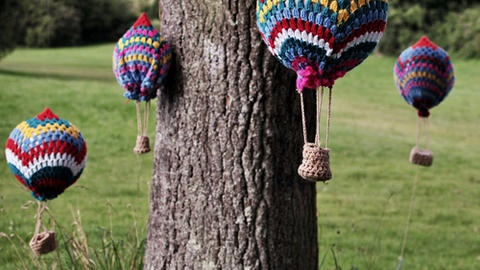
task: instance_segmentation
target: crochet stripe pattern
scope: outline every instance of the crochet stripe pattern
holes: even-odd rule
[[[113,57],[113,70],[118,82],[126,91],[124,95],[127,99],[142,101],[148,101],[156,97],[156,91],[161,85],[169,69],[172,55],[169,43],[164,40],[152,25],[145,13],[142,14],[131,28],[119,40],[114,50]]]
[[[35,117],[20,123],[11,133],[6,143],[6,159],[9,166],[16,179],[30,190],[34,198],[41,201],[55,198],[76,181],[82,173],[86,163],[87,157],[87,149],[85,140],[79,130],[68,122],[58,117],[47,107],[43,112]]]
[[[382,37],[386,26],[388,14],[388,0],[295,0],[257,0],[257,24],[263,39],[271,53],[287,67],[296,71],[298,76],[297,87],[300,91],[305,87],[314,88],[321,86],[332,87],[336,79],[343,77],[349,71],[364,61],[375,48]]]
[[[453,88],[455,81],[454,70],[449,56],[446,51],[439,47],[424,36],[414,45],[408,48],[401,54],[396,63],[394,69],[394,79],[398,89],[403,97],[407,102],[418,110],[420,116],[425,117],[429,117],[429,109],[441,103]]]

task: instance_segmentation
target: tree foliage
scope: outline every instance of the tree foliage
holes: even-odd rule
[[[385,36],[380,44],[379,48],[380,52],[390,55],[398,55],[406,48],[416,42],[422,35],[426,35],[439,45],[454,55],[466,57],[480,57],[480,51],[475,44],[478,44],[479,34],[478,26],[480,15],[480,3],[476,0],[461,0],[457,1],[441,0],[423,0],[421,1],[403,0],[401,1],[391,1],[391,6],[388,24]]]
[[[0,54],[12,49],[15,44],[24,45],[32,47],[45,47],[66,46],[87,44],[116,41],[129,27],[135,20],[138,15],[131,7],[131,0],[84,0],[80,1],[72,0],[5,0],[0,5],[0,15],[2,35],[0,35]]]
[[[9,52],[15,48],[16,44],[16,40],[18,32],[16,31],[18,24],[17,17],[18,19],[21,4],[15,0],[4,0],[0,2],[0,55],[0,59],[4,56]]]
[[[25,7],[28,18],[25,23],[25,31],[24,40],[19,41],[30,47],[41,47],[64,46],[74,45],[78,43],[81,37],[80,34],[80,20],[76,9],[59,1],[41,0],[26,5]]]

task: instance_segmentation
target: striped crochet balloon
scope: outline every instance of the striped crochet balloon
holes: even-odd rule
[[[20,123],[11,133],[6,143],[6,160],[16,179],[30,190],[34,198],[41,201],[55,198],[76,181],[80,176],[85,166],[87,155],[87,149],[85,141],[82,135],[76,127],[55,115],[48,107],[43,112],[35,117]]]
[[[405,50],[400,56],[397,61],[394,68],[394,79],[398,89],[403,97],[407,102],[418,110],[418,115],[422,117],[429,117],[429,109],[441,103],[452,89],[455,81],[453,66],[447,52],[432,42],[424,36],[414,45]]]
[[[315,88],[321,86],[332,87],[336,79],[343,77],[349,71],[364,61],[375,48],[382,37],[386,26],[389,5],[387,0],[257,0],[257,23],[264,41],[273,55],[277,58],[287,67],[297,72],[297,88],[300,92],[304,87]]]
[[[127,91],[123,94],[127,99],[142,101],[148,101],[156,96],[156,91],[161,85],[165,77],[170,66],[171,56],[170,44],[166,42],[152,25],[145,13],[142,14],[135,23],[124,35],[118,42],[114,50],[113,57],[113,70],[118,82]]]

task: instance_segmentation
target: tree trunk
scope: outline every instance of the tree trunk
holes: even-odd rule
[[[160,4],[162,27],[161,32],[173,46],[174,59],[166,89],[158,92],[157,114],[154,165],[147,244],[144,269],[317,269],[318,260],[315,185],[301,180],[296,172],[301,159],[302,137],[299,98],[295,90],[294,73],[289,71],[270,55],[257,30],[255,14],[256,4],[254,0],[241,1],[185,0],[162,0]]]

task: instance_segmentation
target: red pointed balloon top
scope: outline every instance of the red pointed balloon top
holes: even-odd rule
[[[429,37],[423,36],[422,37],[417,43],[412,46],[413,49],[415,49],[419,47],[428,47],[433,49],[435,50],[439,49],[437,48],[439,47],[427,38]]]
[[[46,119],[52,119],[59,120],[60,118],[56,115],[47,107],[43,112],[38,115],[37,116],[36,118],[42,121]]]
[[[147,16],[145,12],[143,12],[139,18],[137,20],[133,26],[135,28],[142,26],[146,27],[150,27],[151,25],[151,23]]]

